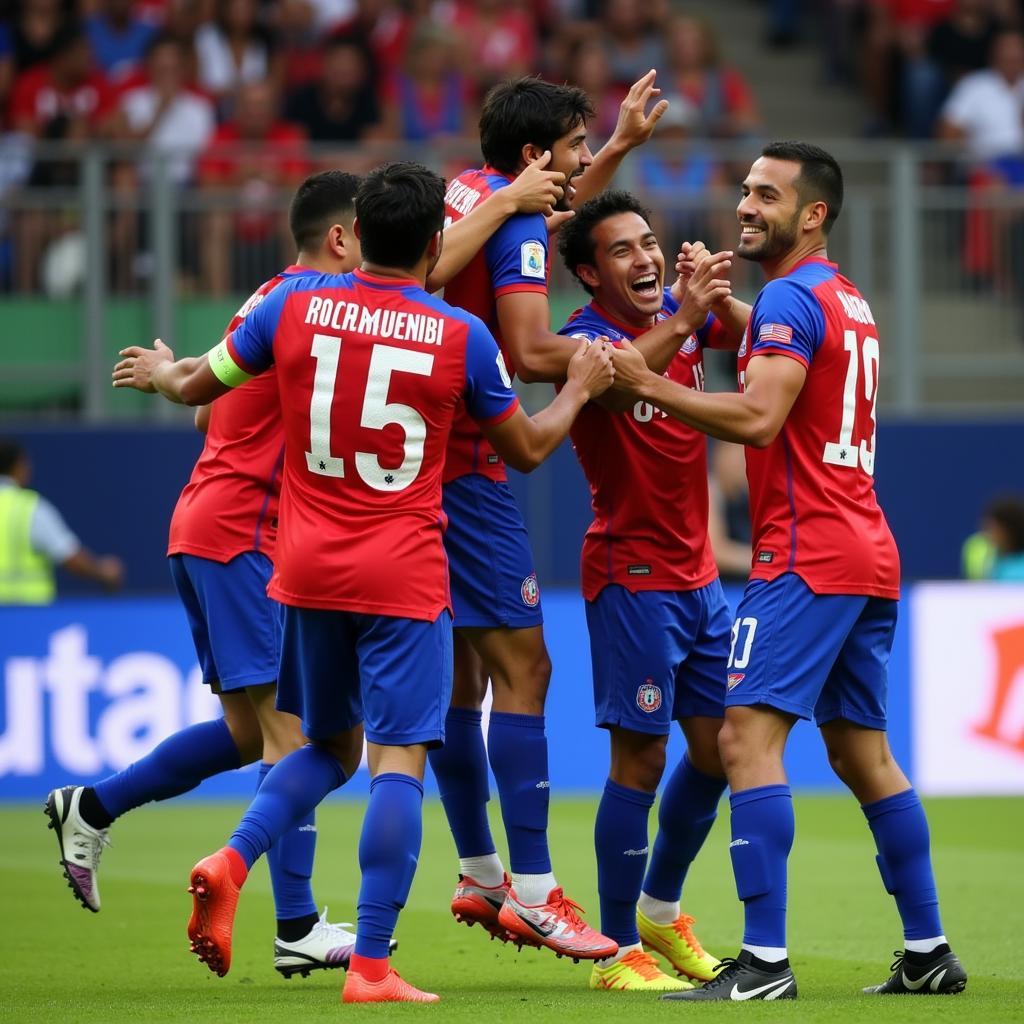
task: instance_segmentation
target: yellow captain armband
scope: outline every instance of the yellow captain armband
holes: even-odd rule
[[[217,378],[225,385],[232,388],[237,387],[252,379],[252,375],[242,370],[232,358],[228,349],[227,340],[222,340],[217,346],[209,351],[208,356],[209,365]]]

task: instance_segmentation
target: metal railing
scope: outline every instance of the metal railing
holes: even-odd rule
[[[0,413],[63,412],[98,421],[117,416],[173,418],[177,413],[165,403],[125,402],[108,385],[113,355],[122,344],[160,337],[182,354],[209,348],[240,299],[292,258],[284,218],[294,183],[233,191],[200,187],[180,154],[140,154],[138,147],[28,145],[12,136],[0,141]],[[1024,193],[982,188],[959,155],[940,147],[841,141],[829,146],[843,165],[848,182],[845,208],[830,240],[830,254],[871,303],[883,342],[882,409],[903,415],[946,409],[972,411],[1024,409]],[[660,144],[646,146],[626,159],[615,184],[633,190],[652,208],[668,263],[685,232],[700,232],[715,249],[735,244],[737,184],[758,148],[752,145]],[[449,175],[480,162],[474,144],[428,148],[384,145],[308,150],[309,170],[336,165],[359,173],[387,159],[418,159]],[[551,283],[558,313],[585,298],[555,258]],[[762,282],[758,267],[737,260],[733,280],[737,293],[751,300]],[[707,180],[695,184],[691,168],[699,161]]]

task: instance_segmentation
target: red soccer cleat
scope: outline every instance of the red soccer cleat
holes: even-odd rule
[[[435,994],[419,990],[401,978],[397,971],[389,967],[386,975],[382,980],[375,982],[370,981],[356,970],[350,966],[341,995],[342,1002],[351,1003],[402,1002],[421,1003],[437,1003],[441,998]]]
[[[484,886],[468,875],[461,875],[451,903],[451,911],[456,921],[471,927],[475,924],[479,924],[488,931],[493,939],[497,938],[504,942],[510,941],[507,929],[498,922],[499,914],[511,887],[509,876],[505,873],[502,884],[495,887]]]
[[[240,889],[232,876],[232,866],[226,847],[197,862],[191,873],[189,891],[193,898],[193,908],[188,927],[191,951],[214,972],[222,977],[229,972],[231,961],[232,930]]]
[[[513,887],[510,891],[499,915],[499,922],[509,931],[511,940],[520,947],[524,944],[547,947],[560,956],[570,956],[575,963],[582,959],[597,960],[612,956],[618,951],[618,944],[592,928],[581,918],[582,908],[563,894],[562,887],[552,889],[545,904],[531,906],[520,903]]]

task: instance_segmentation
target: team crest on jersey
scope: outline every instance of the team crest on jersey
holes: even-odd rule
[[[538,581],[535,572],[523,580],[521,587],[521,596],[525,605],[531,608],[538,606],[540,598]]]
[[[745,678],[745,673],[728,673],[727,678],[727,686],[728,690],[732,690],[736,686]]]
[[[742,358],[746,355],[747,351],[748,338],[749,328],[744,330],[744,333],[737,354],[738,358]]]
[[[698,349],[698,340],[692,335],[683,343],[681,350],[684,354],[691,354]]]
[[[639,686],[636,697],[637,706],[644,712],[649,714],[658,710],[662,703],[662,690],[649,678]]]
[[[536,241],[528,241],[521,244],[521,276],[545,279],[545,253],[542,244]]]

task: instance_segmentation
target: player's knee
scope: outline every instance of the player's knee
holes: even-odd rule
[[[628,788],[650,793],[656,792],[663,776],[666,764],[667,737],[652,735],[637,743],[637,734],[630,734],[631,742],[626,743],[618,742],[613,738],[610,778],[615,782]]]
[[[728,774],[744,764],[747,753],[743,735],[743,730],[734,723],[727,719],[718,734],[717,743],[717,750],[722,769]]]
[[[225,714],[225,720],[243,765],[249,764],[260,758],[263,752],[263,737],[257,720],[243,715],[233,716]]]

